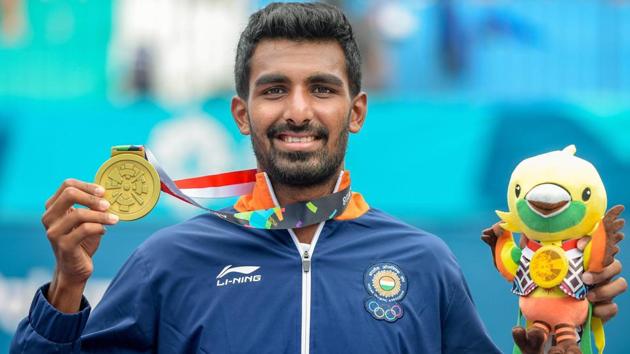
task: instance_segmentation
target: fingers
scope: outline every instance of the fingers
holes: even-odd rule
[[[613,298],[621,294],[627,290],[627,282],[622,276],[610,282],[591,289],[589,291],[587,295],[588,300],[592,303],[607,302],[611,302]]]
[[[89,237],[100,236],[104,235],[106,230],[103,224],[97,223],[83,223],[63,237],[60,237],[57,241],[57,247],[63,251],[70,253],[74,251],[83,240]]]
[[[522,249],[524,249],[527,245],[528,240],[526,236],[523,234],[521,234],[519,240],[519,247]]]
[[[621,272],[622,268],[621,262],[616,258],[611,264],[605,267],[602,271],[598,273],[592,272],[586,272],[582,275],[582,279],[586,284],[591,285],[596,285],[610,280]]]
[[[577,247],[579,250],[584,251],[584,250],[588,244],[588,243],[591,239],[591,237],[590,236],[587,236],[583,237],[578,240]]]
[[[75,187],[70,186],[70,187],[65,188],[48,208],[42,218],[42,222],[47,229],[58,219],[65,215],[70,207],[71,207],[75,204],[83,205],[91,209],[96,210],[104,211],[108,209],[110,205],[106,200]]]
[[[609,302],[594,304],[593,309],[593,316],[600,318],[604,322],[608,321],[613,317],[617,315],[618,311],[618,307],[616,303]]]
[[[73,229],[83,223],[96,223],[110,225],[117,223],[119,219],[116,215],[110,213],[91,210],[89,209],[79,208],[61,218],[46,230],[49,238],[50,239],[54,239],[68,233]]]
[[[49,198],[45,205],[45,208],[48,209],[59,197],[63,192],[63,191],[69,187],[72,187],[81,190],[85,192],[99,197],[104,195],[105,190],[102,186],[95,184],[84,182],[73,178],[69,178],[64,181],[60,187],[51,198]]]
[[[502,227],[501,226],[502,222],[496,222],[492,227],[492,229],[497,238],[502,236],[504,231]]]

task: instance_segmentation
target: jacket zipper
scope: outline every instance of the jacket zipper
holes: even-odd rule
[[[311,269],[313,254],[317,241],[322,231],[325,221],[319,224],[311,243],[311,244],[308,250],[303,250],[296,235],[292,229],[288,230],[300,254],[302,266],[302,302],[301,325],[301,354],[309,354],[310,350],[310,337],[311,291],[311,279],[312,269]]]
[[[302,255],[302,270],[303,268],[302,277],[302,327],[302,335],[301,354],[308,354],[310,351],[310,317],[311,303],[310,305],[311,297],[311,272],[310,274],[311,261],[309,251],[304,251]]]
[[[303,271],[304,273],[308,273],[310,271],[310,267],[311,263],[310,256],[308,251],[304,251],[302,257],[302,261]]]

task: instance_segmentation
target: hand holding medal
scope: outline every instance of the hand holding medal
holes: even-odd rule
[[[92,257],[97,250],[101,239],[105,232],[105,226],[117,224],[119,217],[106,211],[111,206],[107,200],[102,198],[105,193],[104,188],[98,185],[73,179],[66,179],[52,197],[46,202],[42,222],[56,259],[55,275],[48,289],[47,297],[50,303],[61,312],[70,313],[76,312],[80,306],[84,287],[94,268]],[[85,206],[77,209],[75,205]]]

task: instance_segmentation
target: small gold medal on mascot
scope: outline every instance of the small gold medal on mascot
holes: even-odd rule
[[[108,211],[117,215],[122,220],[133,220],[141,218],[150,212],[157,203],[161,189],[160,179],[154,167],[145,159],[143,150],[135,151],[122,151],[112,147],[112,157],[102,164],[98,170],[95,179],[95,183],[105,187],[105,198],[111,205]]]
[[[530,273],[533,281],[538,285],[544,288],[552,288],[558,285],[562,282],[568,271],[568,261],[562,248],[554,245],[546,245],[543,246],[535,252],[531,259],[530,266]]]

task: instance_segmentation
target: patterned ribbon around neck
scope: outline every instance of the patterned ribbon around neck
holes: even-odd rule
[[[159,163],[151,151],[143,146],[133,145],[113,146],[112,151],[124,152],[129,151],[143,151],[145,157],[158,173],[160,179],[162,191],[192,205],[205,210],[229,222],[247,227],[266,229],[287,229],[304,227],[329,220],[343,213],[348,204],[351,197],[350,187],[307,202],[299,202],[280,207],[241,212],[219,211],[207,208],[197,202],[192,198],[210,199],[240,196],[251,193],[255,184],[257,169],[237,171],[178,180],[172,180]]]

